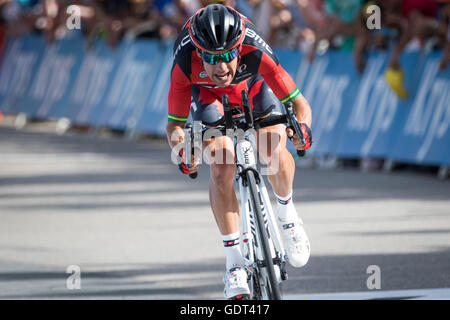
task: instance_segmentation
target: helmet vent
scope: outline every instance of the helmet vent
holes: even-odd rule
[[[222,30],[221,26],[216,25],[215,28],[215,32],[217,41],[219,45],[222,45],[221,41],[222,43],[223,39],[222,41]]]

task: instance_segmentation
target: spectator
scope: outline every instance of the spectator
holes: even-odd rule
[[[319,29],[324,27],[325,23],[325,15],[323,7],[323,0],[296,0],[297,13],[301,18],[296,17],[294,18],[299,26],[301,26],[300,37],[297,39],[299,43],[298,45],[304,51],[308,53],[315,50],[310,48],[315,45],[316,39],[316,33]],[[302,20],[299,24],[298,20]],[[309,60],[312,61],[312,58]]]
[[[95,0],[94,5],[96,13],[95,24],[93,28],[91,25],[91,31],[89,34],[89,45],[93,43],[97,38],[104,38],[109,46],[113,47],[117,47],[121,40],[125,37],[129,39],[133,39],[137,37],[142,37],[159,38],[161,34],[161,19],[158,14],[153,8],[153,1],[143,0],[145,1],[127,1],[117,0],[113,1]]]
[[[259,30],[272,46],[286,46],[287,40],[293,38],[293,15],[291,11],[293,7],[293,0],[270,0],[266,1],[256,0],[247,0],[247,4],[251,7],[246,9],[250,14],[250,19],[257,25]]]
[[[386,80],[392,89],[400,98],[404,99],[408,97],[408,92],[404,84],[404,74],[400,64],[400,56],[408,44],[414,39],[418,39],[421,46],[427,38],[434,36],[446,36],[440,33],[439,24],[436,18],[438,6],[436,0],[403,0],[399,7],[402,20],[401,27],[401,34],[398,42],[395,46],[391,55],[385,75]]]
[[[251,7],[251,18],[252,22],[256,25],[264,38],[268,39],[270,32],[271,27],[269,22],[271,15],[271,0],[265,0],[267,1],[259,0],[246,0]]]
[[[400,69],[399,59],[402,52],[410,41],[416,37],[420,38],[423,41],[425,37],[436,33],[438,24],[436,19],[437,11],[437,3],[433,0],[402,0],[401,13],[406,22],[404,25],[401,36],[398,43],[394,49],[389,62],[389,67],[396,70]]]
[[[398,34],[402,26],[402,20],[400,16],[398,16],[396,7],[399,1],[394,0],[379,0],[366,2],[362,10],[361,19],[361,26],[358,30],[358,33],[355,40],[354,54],[355,66],[358,72],[362,73],[366,64],[366,51],[375,49],[382,50],[388,49],[390,40],[394,40],[396,34]],[[368,8],[373,5],[377,5],[380,9],[381,16],[379,21],[381,29],[370,29],[367,27],[368,19],[371,18],[372,11],[368,12]]]
[[[268,41],[272,46],[281,46],[285,47],[286,45],[280,37],[284,35],[288,37],[292,35],[293,19],[292,14],[289,7],[291,3],[290,4],[290,0],[272,0],[271,7],[270,30],[269,34]]]
[[[162,26],[161,29],[161,34],[162,38],[167,39],[174,39],[185,23],[190,16],[189,11],[186,4],[184,0],[155,0],[154,5],[158,13],[159,11]],[[190,3],[194,6],[192,10],[196,8],[200,8],[198,1],[193,1]]]
[[[345,50],[353,50],[354,42],[355,37],[359,35],[359,32],[362,27],[361,22],[361,10],[363,6],[363,0],[324,0],[323,5],[325,16],[322,23],[315,22],[316,39],[308,54],[308,61],[312,62],[319,43],[324,41],[329,45]]]
[[[325,14],[323,6],[323,0],[296,0],[297,5],[305,21],[306,25],[315,30],[324,26],[325,20]]]
[[[298,11],[297,6],[294,0],[272,0],[271,7],[270,30],[268,40],[271,45],[278,47],[291,48],[297,45],[300,32],[300,29],[305,26],[304,21]]]
[[[19,36],[23,34],[28,33],[35,31],[35,25],[34,23],[36,14],[34,9],[39,5],[36,1],[31,2],[25,1],[21,3],[21,2],[10,0],[0,0],[1,17],[2,23],[4,27],[7,34],[13,36]]]
[[[160,38],[161,34],[162,19],[159,17],[158,13],[153,5],[155,1],[147,1],[132,1],[131,4],[130,14],[124,20],[124,27],[126,31],[124,37],[130,40],[137,38]]]

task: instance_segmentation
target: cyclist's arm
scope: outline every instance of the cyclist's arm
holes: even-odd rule
[[[263,77],[276,96],[279,98],[282,103],[292,102],[299,122],[305,123],[311,128],[312,114],[310,106],[308,102],[298,89],[294,81],[277,60],[264,53],[260,64],[259,72]]]
[[[189,80],[176,63],[172,70],[171,80],[168,99],[168,123],[166,127],[166,132],[169,144],[172,149],[184,141],[184,132],[183,130],[189,114],[191,98],[191,86]]]
[[[300,93],[295,99],[291,101],[293,103],[297,118],[300,123],[306,123],[311,129],[312,119],[312,113],[311,108],[308,102],[304,96]]]
[[[172,159],[175,154],[175,156],[182,155],[181,152],[184,147],[184,128],[189,113],[191,96],[191,90],[190,83],[186,83],[180,84],[177,80],[172,78],[169,94],[169,107],[168,122],[166,126],[166,131],[168,142],[173,152]],[[193,157],[191,160],[192,165],[188,168],[182,159],[182,163],[178,163],[180,170],[185,174],[192,174],[198,170],[198,161]]]

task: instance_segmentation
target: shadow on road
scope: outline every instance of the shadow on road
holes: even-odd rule
[[[134,266],[128,270],[108,271],[82,272],[82,290],[66,290],[62,287],[69,275],[60,271],[0,272],[0,287],[8,287],[8,283],[33,282],[41,283],[40,287],[50,287],[54,289],[30,293],[25,291],[15,295],[0,294],[0,299],[30,298],[35,299],[106,298],[119,299],[123,298],[162,299],[170,299],[180,297],[184,299],[220,299],[223,288],[221,281],[224,268],[223,261],[209,261],[209,263],[149,265]],[[367,273],[367,268],[372,265],[380,266],[381,290],[397,290],[435,288],[450,288],[450,248],[447,249],[430,253],[375,255],[313,256],[305,267],[298,269],[288,267],[289,279],[283,285],[283,294],[323,293],[361,291],[368,291],[367,280],[371,273]],[[55,290],[55,280],[61,284],[59,290]],[[46,281],[54,286],[45,285]]]
[[[8,162],[0,157],[0,167],[6,164],[15,171],[0,170],[0,211],[20,227],[23,223],[21,213],[50,212],[80,214],[89,212],[97,213],[103,208],[108,215],[115,208],[142,209],[158,214],[168,212],[184,213],[183,209],[200,207],[209,209],[208,191],[209,171],[208,166],[203,164],[197,181],[182,175],[170,161],[167,147],[161,144],[146,144],[120,139],[104,139],[87,136],[57,136],[52,134],[21,132],[0,127],[0,147],[3,156],[13,155]],[[0,271],[0,298],[117,298],[138,297],[143,299],[180,297],[196,299],[221,298],[224,261],[206,260],[197,263],[173,264],[147,264],[129,267],[120,271],[82,271],[83,290],[65,290],[66,275],[64,266],[61,270],[31,267],[25,271]],[[447,239],[438,250],[426,253],[363,255],[332,255],[312,256],[307,266],[301,269],[288,268],[290,279],[284,285],[284,293],[304,293],[358,291],[367,290],[367,267],[374,264],[381,268],[381,290],[390,290],[450,287],[450,246]],[[414,200],[423,203],[418,211],[412,209],[411,215],[419,215],[426,222],[433,216],[450,216],[450,212],[438,208],[429,212],[426,206],[429,201],[448,201],[450,197],[449,181],[440,181],[431,176],[405,174],[363,173],[350,170],[310,170],[297,168],[294,184],[294,196],[296,203],[341,201],[346,207],[347,203],[369,200]],[[449,233],[448,226],[437,221],[430,227],[414,226],[409,230],[394,231],[381,229],[361,233],[358,227],[346,235],[355,236],[355,241],[362,236],[380,237],[384,236]],[[39,156],[45,154],[66,155],[65,164],[40,162]],[[361,215],[326,218],[356,224],[366,217]],[[92,153],[99,156],[79,164],[77,154]],[[377,217],[388,224],[394,219],[406,220],[410,217],[405,214],[397,217]],[[33,154],[33,160],[22,162],[21,154]],[[11,265],[10,261],[0,261],[0,266]],[[106,265],[105,270],[120,267],[116,265]],[[42,259],[35,263],[44,266],[46,261]],[[361,210],[365,209],[370,203],[361,204]],[[89,266],[81,266],[83,270],[89,270]],[[33,171],[32,165],[40,167]],[[26,232],[21,237],[26,238]]]

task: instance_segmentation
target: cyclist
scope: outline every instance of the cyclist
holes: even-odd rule
[[[296,87],[295,83],[279,63],[272,50],[258,32],[256,27],[244,16],[232,8],[217,4],[213,4],[201,9],[189,19],[178,36],[174,46],[174,57],[168,101],[168,122],[166,130],[170,146],[179,156],[183,156],[184,126],[191,111],[194,122],[198,120],[208,127],[215,127],[224,124],[223,107],[220,98],[225,94],[229,95],[230,105],[242,108],[241,93],[244,89],[248,91],[252,110],[256,117],[263,117],[275,113],[283,113],[282,104],[289,101],[293,103],[306,143],[302,145],[297,134],[282,124],[258,130],[257,137],[258,151],[269,167],[276,161],[279,169],[267,175],[277,198],[277,213],[280,231],[287,251],[290,264],[295,267],[301,267],[307,263],[310,253],[309,241],[292,201],[292,189],[295,167],[294,159],[286,147],[286,141],[288,136],[298,150],[308,149],[312,142],[310,129],[312,117],[309,104]],[[226,256],[226,267],[224,296],[229,299],[250,293],[244,263],[239,244],[239,207],[233,187],[235,164],[209,160],[211,174],[209,190],[210,204],[224,244]],[[211,151],[211,157],[220,154],[234,155],[233,144],[230,138],[223,136],[202,143]],[[279,143],[271,143],[267,154],[261,154],[261,138],[269,133],[278,137]],[[198,160],[189,169],[183,161],[178,165],[185,175],[198,171]]]

